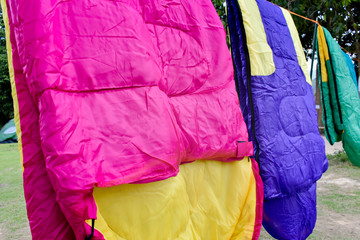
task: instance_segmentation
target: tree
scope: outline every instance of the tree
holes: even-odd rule
[[[299,1],[295,0],[271,0],[271,2],[291,11],[314,20],[318,18],[318,22],[329,30],[341,46],[345,48],[348,52],[354,53],[354,57],[360,59],[360,33],[359,35],[360,27],[360,0],[321,0],[317,1],[307,0],[303,0]],[[297,16],[293,16],[294,21],[299,33],[302,44],[306,53],[312,48],[312,44],[314,28],[314,23],[298,17]],[[212,0],[213,3],[225,27],[227,24],[225,6],[225,0]]]
[[[226,9],[225,0],[212,0],[212,2],[222,22],[225,28],[227,26],[227,22]]]
[[[6,42],[5,35],[5,27],[3,21],[3,16],[1,11],[0,14],[0,68],[0,125],[2,125],[6,123],[9,119],[13,118],[13,103],[11,95],[11,87],[9,79],[8,63],[7,58]]]
[[[228,31],[228,24],[226,12],[226,0],[212,0],[212,2],[222,22],[227,34],[226,35],[226,41],[229,48],[230,48],[230,37]]]
[[[330,31],[339,44],[350,52],[355,54],[352,57],[360,58],[360,38],[359,34],[360,20],[360,0],[321,0],[317,1],[307,0],[298,1],[294,0],[272,0],[272,2],[296,13],[311,19],[317,19],[319,23]],[[312,43],[314,27],[314,23],[305,20],[301,18],[294,16],[293,19],[300,35],[301,41],[305,50],[312,48]],[[357,66],[359,74],[360,69]]]
[[[304,0],[300,1],[294,0],[271,0],[276,4],[306,17],[313,19],[318,18],[319,23],[328,29],[340,44],[350,52],[355,54],[353,57],[360,59],[360,0],[318,0],[320,1]],[[11,94],[11,90],[8,72],[4,24],[2,20],[2,12],[0,12],[0,99],[0,125],[5,123],[9,119],[13,117],[13,108]],[[296,25],[305,51],[312,48],[312,43],[314,23],[295,16],[293,16]],[[227,28],[227,21],[225,0],[211,0],[225,28]],[[229,44],[229,36],[227,36],[227,41]],[[360,67],[358,71],[360,76]]]

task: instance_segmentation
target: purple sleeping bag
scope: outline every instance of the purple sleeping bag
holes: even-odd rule
[[[313,230],[316,220],[316,182],[327,168],[328,164],[325,152],[325,144],[318,131],[317,118],[312,88],[306,78],[307,74],[299,61],[304,59],[296,29],[291,18],[279,7],[263,0],[254,1],[234,0],[227,0],[228,16],[231,39],[231,46],[234,63],[235,77],[240,103],[248,129],[250,138],[254,144],[254,155],[260,166],[260,171],[264,184],[264,214],[263,225],[272,236],[279,239],[305,239]]]

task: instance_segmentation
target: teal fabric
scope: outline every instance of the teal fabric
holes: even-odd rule
[[[0,143],[12,142],[17,141],[17,138],[15,124],[14,119],[12,119],[6,123],[0,131]]]
[[[353,62],[349,55],[344,52],[343,53],[346,60],[347,65],[349,69],[351,76],[358,91],[358,86],[356,74]]]
[[[321,71],[322,71],[320,61],[320,57],[318,49],[319,49],[317,38],[317,34],[316,32],[315,42],[315,46],[317,54],[318,60],[318,70],[319,82],[319,86],[321,97],[321,103],[323,111],[322,112],[322,120],[325,130],[325,135],[329,143],[332,145],[336,142],[341,141],[342,137],[341,138],[342,131],[338,133],[335,129],[334,119],[335,115],[333,114],[333,110],[331,105],[330,94],[330,90],[329,81],[333,81],[333,78],[331,68],[331,62],[329,61],[325,62],[326,69],[328,73],[327,79],[323,79],[327,76],[322,76]]]
[[[341,112],[343,120],[343,130],[342,139],[344,150],[345,150],[350,161],[356,166],[360,166],[360,99],[352,77],[351,72],[348,67],[347,62],[343,52],[328,30],[324,28],[324,32],[329,50],[332,68],[333,69],[337,86],[336,92],[339,98],[341,108]]]

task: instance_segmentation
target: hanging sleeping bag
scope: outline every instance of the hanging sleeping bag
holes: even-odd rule
[[[307,72],[306,62],[296,28],[289,13],[277,6],[264,0],[255,1],[235,0],[228,0],[228,15],[231,40],[231,46],[235,71],[235,79],[240,99],[240,103],[249,132],[250,138],[254,144],[255,158],[260,164],[260,171],[264,186],[264,219],[263,224],[266,229],[273,237],[281,239],[305,239],[312,231],[315,225],[316,217],[316,182],[327,168],[328,164],[325,153],[325,144],[319,133],[313,93],[309,74]]]
[[[346,60],[347,65],[350,72],[351,77],[358,91],[358,88],[359,90],[358,86],[356,74],[354,65],[353,61],[347,53],[343,52],[344,57]]]
[[[338,97],[334,88],[334,73],[331,66],[330,58],[328,49],[324,33],[322,27],[317,27],[316,29],[317,31],[316,46],[318,58],[319,59],[318,64],[319,87],[321,95],[321,102],[323,110],[322,119],[325,130],[325,135],[330,144],[332,145],[336,142],[341,141],[342,133],[342,129],[338,129],[335,125],[335,118],[340,119],[340,115],[338,110],[339,106]],[[336,105],[336,109],[331,108],[332,103]],[[332,91],[329,90],[332,89]]]
[[[326,28],[319,26],[317,33],[317,46],[319,58],[320,78],[320,85],[323,108],[324,109],[323,120],[327,139],[332,145],[335,138],[338,142],[341,139],[344,148],[350,161],[356,166],[360,166],[360,100],[352,71],[351,67],[349,67],[348,56],[345,56],[339,45],[333,38],[330,33]]]
[[[225,163],[218,161],[198,161],[180,166],[179,174],[175,177],[156,182],[144,184],[128,184],[105,188],[94,188],[94,196],[97,207],[97,218],[95,228],[100,233],[108,240],[117,239],[145,239],[149,240],[170,239],[197,240],[206,239],[214,240],[227,239],[257,239],[260,233],[262,216],[262,198],[261,185],[256,184],[261,182],[255,162],[247,158],[237,162]],[[92,221],[87,221],[90,225]]]
[[[152,239],[258,239],[262,213],[262,186],[256,163],[249,158],[253,153],[253,145],[249,140],[235,88],[230,53],[227,48],[223,26],[211,2],[185,1],[77,1],[1,0],[6,30],[10,76],[15,109],[15,120],[23,168],[24,188],[28,216],[33,239],[139,239],[143,238]]]

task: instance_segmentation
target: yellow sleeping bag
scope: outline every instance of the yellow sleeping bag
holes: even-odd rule
[[[107,240],[115,240],[124,239],[128,240],[135,239],[157,240],[162,239],[248,239],[257,238],[261,221],[258,213],[262,211],[261,204],[257,204],[257,190],[263,190],[258,188],[256,182],[257,170],[253,171],[253,163],[248,157],[243,160],[229,163],[214,161],[198,161],[180,166],[180,171],[177,176],[162,181],[144,184],[128,184],[105,188],[95,188],[93,193],[96,201],[98,218],[95,222],[95,229],[101,233]],[[91,219],[88,223],[91,227]],[[91,239],[99,239],[94,237]]]

